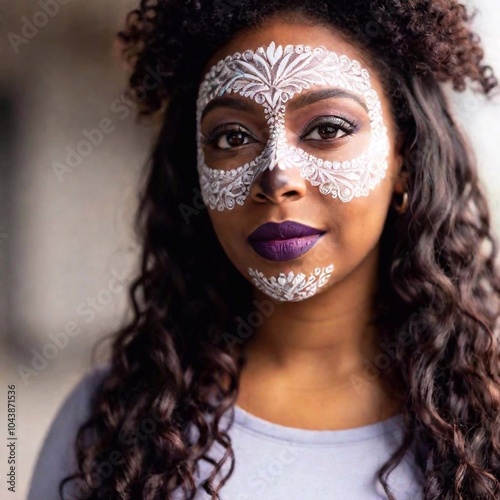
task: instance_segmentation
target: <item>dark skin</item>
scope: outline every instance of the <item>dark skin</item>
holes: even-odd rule
[[[374,379],[367,378],[366,363],[381,352],[377,329],[370,324],[374,314],[373,297],[378,285],[379,241],[394,193],[405,192],[405,180],[401,171],[402,159],[397,150],[397,134],[390,107],[379,77],[363,51],[358,49],[330,28],[313,26],[305,20],[268,19],[260,29],[242,32],[210,58],[206,69],[225,56],[266,45],[273,41],[278,45],[297,44],[320,46],[357,60],[369,71],[372,85],[379,95],[391,145],[386,178],[369,195],[345,203],[322,194],[294,169],[265,171],[255,180],[245,204],[225,211],[208,210],[219,241],[236,268],[248,279],[247,267],[258,268],[268,277],[289,271],[309,273],[311,269],[335,263],[335,270],[327,284],[314,296],[298,302],[275,303],[273,312],[246,342],[247,360],[242,372],[237,402],[240,407],[259,417],[282,425],[306,429],[345,429],[371,424],[387,418],[401,411],[402,391],[386,380],[383,373]],[[256,254],[245,239],[258,226],[270,220],[275,221],[293,220],[328,231],[319,245],[304,255],[290,262],[271,262]],[[356,157],[366,149],[370,135],[370,122],[366,109],[350,99],[333,97],[287,113],[287,125],[291,140],[305,123],[317,116],[351,113],[361,125],[356,136],[336,138],[338,151],[347,159]],[[266,129],[263,107],[247,98],[253,107],[250,111],[219,109],[209,112],[202,122],[202,133],[209,133],[210,128],[225,122],[239,123],[257,135]],[[214,168],[235,168],[259,153],[266,138],[262,136],[262,141],[242,148],[232,156],[217,156],[206,150],[207,163]],[[268,302],[268,297],[254,287],[254,299]],[[300,97],[295,95],[289,104]]]

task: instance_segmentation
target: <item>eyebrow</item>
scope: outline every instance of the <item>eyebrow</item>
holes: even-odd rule
[[[358,95],[342,89],[333,88],[331,89],[318,90],[305,94],[300,94],[296,100],[289,101],[288,110],[296,110],[324,99],[333,98],[349,98],[355,101],[363,107],[368,112],[367,104]]]
[[[217,97],[211,100],[205,107],[202,112],[201,119],[203,119],[207,113],[217,108],[226,107],[242,111],[252,112],[254,108],[251,104],[245,101],[226,96],[221,97]]]
[[[312,104],[319,101],[331,98],[348,98],[354,100],[364,108],[368,112],[367,104],[357,95],[342,89],[334,88],[336,89],[329,89],[319,90],[299,95],[296,100],[290,101],[287,109],[293,111]],[[218,108],[226,107],[237,110],[250,112],[254,110],[251,104],[245,101],[228,96],[223,96],[212,99],[205,107],[202,112],[201,120],[211,111]]]

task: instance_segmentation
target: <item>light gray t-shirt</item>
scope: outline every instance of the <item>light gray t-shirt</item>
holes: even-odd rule
[[[270,422],[253,415],[236,405],[233,425],[229,430],[235,455],[235,467],[230,478],[220,491],[218,496],[222,500],[314,500],[321,499],[350,500],[374,500],[387,498],[382,486],[376,477],[376,472],[399,443],[403,433],[401,414],[373,424],[345,430],[308,430],[289,427]],[[78,427],[88,417],[90,399],[93,389],[105,372],[105,367],[92,372],[80,381],[63,403],[46,436],[33,476],[28,500],[59,500],[58,485],[61,479],[75,470],[74,441]],[[423,477],[416,465],[412,448],[401,463],[390,473],[388,481],[396,500],[420,500],[422,496]],[[213,465],[201,460],[196,482],[200,487],[195,500],[210,500],[210,496],[201,485],[213,470]],[[223,455],[222,445],[215,444],[209,454],[216,459]],[[227,460],[221,472],[227,472],[230,464]],[[184,499],[179,489],[176,500]],[[214,483],[222,477],[220,472]]]

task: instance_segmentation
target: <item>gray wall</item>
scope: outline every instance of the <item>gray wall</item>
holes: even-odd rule
[[[0,185],[0,325],[0,378],[1,386],[0,421],[4,422],[4,393],[7,382],[18,386],[18,425],[19,441],[18,498],[24,498],[35,458],[46,430],[63,398],[89,366],[90,349],[96,339],[118,326],[125,306],[125,294],[112,279],[126,274],[134,267],[137,251],[130,225],[136,202],[136,188],[153,132],[136,125],[132,113],[127,116],[117,112],[113,104],[120,97],[125,85],[123,69],[113,56],[112,34],[118,29],[129,6],[135,6],[135,1],[72,0],[65,5],[30,39],[14,48],[8,38],[9,33],[21,34],[24,16],[31,20],[41,9],[38,2],[0,0]],[[483,176],[495,215],[496,228],[500,226],[500,171],[496,149],[500,132],[498,104],[487,104],[469,92],[453,98],[464,127],[477,150]],[[500,58],[498,29],[500,10],[494,0],[478,0],[474,3],[484,11],[476,20],[487,46],[487,56],[500,75]],[[97,128],[104,118],[111,129],[72,172],[56,176],[54,162],[65,163],[68,147],[75,149],[87,131]],[[66,328],[74,334],[37,374],[20,377],[19,366],[31,367],[34,351],[41,352]],[[0,448],[5,447],[4,434],[0,432]],[[0,479],[2,492],[5,479]]]

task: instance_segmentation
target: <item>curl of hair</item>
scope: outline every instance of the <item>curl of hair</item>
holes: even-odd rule
[[[193,499],[199,460],[206,460],[215,467],[210,482],[229,459],[231,471],[211,490],[215,497],[232,473],[235,459],[228,432],[219,428],[220,417],[236,402],[239,375],[245,356],[235,357],[230,332],[236,331],[236,319],[253,311],[250,284],[234,269],[217,240],[197,189],[195,133],[195,105],[198,81],[210,56],[240,31],[257,27],[273,14],[296,16],[336,29],[368,54],[386,80],[385,86],[401,136],[410,196],[410,210],[400,216],[390,210],[381,240],[380,285],[377,301],[380,342],[394,347],[394,360],[384,375],[391,384],[401,380],[406,394],[403,411],[405,432],[401,445],[377,473],[390,500],[394,500],[386,479],[415,441],[417,445],[416,461],[425,476],[424,500],[494,499],[500,497],[500,275],[497,264],[497,242],[492,234],[489,210],[478,179],[474,158],[450,113],[441,82],[450,82],[455,90],[463,91],[468,83],[487,96],[498,86],[491,68],[483,63],[483,50],[465,6],[453,0],[276,0],[256,1],[144,0],[128,15],[126,29],[119,34],[124,53],[132,68],[129,90],[138,103],[139,115],[161,114],[163,124],[151,157],[135,225],[142,242],[141,268],[129,291],[134,318],[115,335],[110,370],[94,393],[91,418],[80,428],[76,444],[78,471],[60,483],[61,499],[66,485],[74,480],[93,499],[169,499],[174,490],[182,489],[186,498]],[[106,477],[95,475],[113,450],[123,458]],[[156,430],[141,441],[135,435],[147,418],[154,421]],[[218,462],[207,453],[215,442],[227,451]],[[143,84],[152,70],[162,77],[155,89]]]

